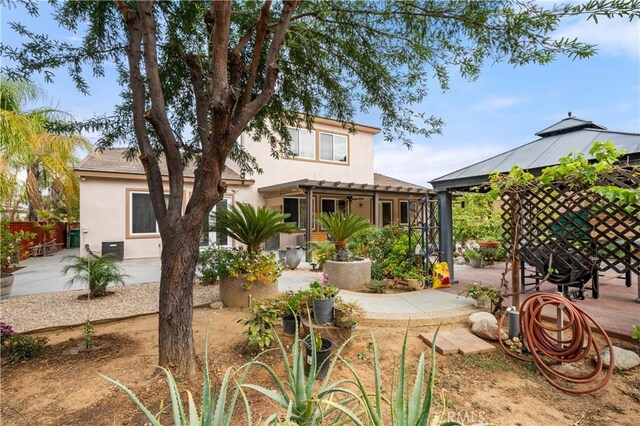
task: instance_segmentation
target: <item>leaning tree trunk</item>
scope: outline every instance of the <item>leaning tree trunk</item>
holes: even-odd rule
[[[161,258],[161,269],[159,315],[159,333],[158,337],[159,353],[159,365],[170,367],[174,371],[185,377],[192,376],[198,369],[197,359],[195,353],[192,325],[193,313],[193,283],[196,267],[200,237],[200,230],[195,227],[182,227],[178,225],[163,235],[163,246]]]

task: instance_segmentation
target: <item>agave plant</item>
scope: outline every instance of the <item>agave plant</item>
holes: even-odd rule
[[[71,262],[64,266],[61,271],[64,274],[72,273],[73,275],[66,285],[70,287],[77,282],[83,283],[88,286],[90,297],[98,297],[106,295],[106,289],[109,284],[115,284],[119,283],[124,284],[123,279],[127,276],[112,255],[108,255],[100,257],[70,255],[72,256],[63,256],[62,261]]]
[[[290,215],[279,213],[264,206],[262,206],[256,209],[248,203],[238,203],[226,209],[222,209],[216,213],[216,226],[221,227],[228,235],[247,246],[247,250],[251,253],[258,253],[260,250],[260,245],[273,236],[281,232],[288,233],[293,231],[297,226],[293,223],[288,223],[283,221]]]
[[[319,216],[318,220],[322,228],[326,230],[333,237],[335,248],[335,261],[348,261],[348,255],[347,240],[356,233],[373,226],[368,220],[361,216],[353,214],[344,215],[339,213],[323,213]]]

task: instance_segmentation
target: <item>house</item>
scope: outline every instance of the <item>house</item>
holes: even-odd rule
[[[437,178],[430,182],[437,195],[440,207],[440,249],[449,266],[453,280],[453,251],[452,198],[455,193],[467,191],[488,184],[490,175],[495,172],[508,173],[515,165],[520,167],[538,177],[544,168],[558,164],[558,160],[574,152],[582,152],[586,158],[592,159],[589,150],[595,141],[605,142],[610,141],[618,148],[626,151],[622,161],[631,164],[640,164],[640,133],[615,132],[591,121],[573,117],[570,112],[568,117],[536,133],[537,139],[508,151]]]
[[[247,202],[257,206],[263,205],[291,215],[288,220],[298,225],[298,232],[280,235],[267,243],[267,250],[299,245],[306,241],[326,239],[327,234],[319,227],[313,217],[320,212],[358,213],[377,225],[396,224],[408,224],[408,198],[419,198],[430,192],[427,188],[375,173],[373,169],[373,138],[381,129],[362,125],[355,125],[355,133],[348,133],[339,121],[322,118],[316,118],[313,132],[302,128],[289,128],[293,141],[291,150],[296,156],[273,159],[267,142],[255,143],[248,134],[241,135],[239,142],[256,158],[263,172],[245,179],[238,173],[238,168],[229,161],[222,177],[228,188],[225,198],[213,209],[239,202]],[[75,170],[80,179],[80,207],[81,251],[87,243],[92,251],[101,252],[104,243],[113,243],[122,248],[124,258],[159,257],[162,246],[149,196],[142,164],[136,159],[128,162],[123,156],[125,149],[113,149],[102,152],[93,152],[78,164]],[[212,232],[202,236],[202,245],[234,246],[235,242],[227,236]],[[193,179],[193,165],[185,168],[185,205],[191,194]],[[167,176],[166,166],[162,163],[163,175]]]

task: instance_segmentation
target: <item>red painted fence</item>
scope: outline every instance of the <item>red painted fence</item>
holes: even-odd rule
[[[43,230],[35,226],[33,222],[9,222],[8,226],[10,233],[15,233],[21,231],[36,233],[36,236],[33,240],[20,242],[22,246],[21,251],[21,258],[25,258],[29,256],[29,248],[31,245],[40,244],[44,241],[49,241],[55,238],[55,243],[62,243],[64,247],[67,247],[67,224],[63,222],[57,222],[56,225],[46,238]]]

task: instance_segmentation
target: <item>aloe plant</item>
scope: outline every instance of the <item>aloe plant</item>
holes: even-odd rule
[[[335,261],[348,261],[348,255],[347,240],[356,233],[372,226],[372,224],[363,217],[358,215],[352,214],[345,215],[338,213],[323,213],[319,216],[318,220],[322,228],[326,230],[333,237],[335,248]]]
[[[240,367],[237,371],[232,368],[228,368],[218,389],[213,388],[210,379],[208,356],[208,330],[205,340],[205,355],[202,402],[199,413],[191,393],[187,389],[188,412],[186,411],[182,401],[180,390],[172,373],[163,367],[159,367],[165,374],[170,393],[172,414],[172,421],[175,426],[227,426],[231,424],[238,395],[242,396],[244,402],[248,420],[248,424],[251,424],[251,412],[249,404],[244,393],[239,385],[244,379],[248,370],[249,364]],[[126,393],[146,418],[151,426],[160,426],[159,414],[153,414],[136,396],[131,390],[118,381],[98,373],[105,380],[113,384]],[[228,399],[231,384],[235,384],[235,389]],[[242,370],[241,378],[236,382],[235,375]]]
[[[284,364],[285,377],[281,380],[277,373],[269,366],[256,359],[251,365],[264,368],[272,378],[277,389],[270,389],[254,384],[243,384],[242,387],[256,391],[269,398],[286,410],[288,415],[292,421],[299,425],[312,425],[321,424],[324,417],[332,415],[332,424],[343,424],[364,425],[352,408],[358,408],[360,396],[351,389],[343,387],[350,380],[341,380],[330,383],[331,375],[343,349],[349,343],[350,339],[341,345],[333,356],[326,374],[320,383],[316,382],[321,365],[317,365],[316,360],[317,344],[315,339],[310,339],[312,349],[311,364],[307,375],[305,371],[306,357],[302,342],[299,338],[296,324],[296,331],[292,348],[292,356],[290,361],[286,349],[278,337],[277,340]],[[314,335],[312,321],[308,321],[311,328],[310,334]]]
[[[425,379],[425,356],[423,352],[419,360],[413,385],[411,389],[406,381],[408,374],[406,366],[406,351],[408,331],[408,327],[406,328],[398,369],[394,371],[391,394],[388,398],[383,395],[381,380],[381,370],[375,337],[371,334],[373,344],[374,362],[374,392],[369,392],[361,381],[356,371],[346,360],[343,364],[351,371],[354,377],[353,383],[357,386],[366,417],[373,425],[380,426],[388,425],[399,426],[422,426],[435,425],[448,426],[461,425],[456,422],[440,422],[440,415],[431,417],[436,370],[435,342],[439,331],[436,331],[432,345],[431,358],[431,365],[425,388],[423,384]],[[383,410],[385,403],[389,412],[389,419],[383,420]]]

